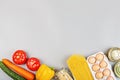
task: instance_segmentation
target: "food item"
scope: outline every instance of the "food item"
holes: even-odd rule
[[[102,60],[100,63],[100,67],[103,68],[107,67],[107,65],[106,61]]]
[[[103,76],[102,72],[99,71],[98,73],[97,71],[95,75],[97,79],[102,79],[103,77]]]
[[[113,80],[115,79],[111,76],[110,76],[105,80]]]
[[[2,62],[9,68],[16,72],[21,76],[28,80],[34,80],[34,74],[28,71],[23,68],[12,63],[10,60],[6,59],[2,59]]]
[[[51,68],[44,64],[42,64],[39,68],[36,73],[36,80],[51,80],[55,73],[54,70],[51,69]]]
[[[98,70],[99,72],[100,66],[98,64],[94,64],[92,67],[93,71],[97,72]]]
[[[87,58],[87,62],[91,71],[94,78],[94,80],[100,80],[98,79],[103,80],[116,80],[115,75],[113,73],[111,66],[108,61],[107,57],[105,56],[103,52],[99,52],[95,54],[90,56]],[[89,61],[89,59],[92,57],[96,58],[96,60],[94,64],[91,64]]]
[[[70,56],[67,61],[68,66],[75,80],[93,80],[93,78],[87,63],[85,57],[80,55],[75,54],[71,56]]]
[[[105,76],[109,76],[111,72],[110,71],[109,69],[104,69],[103,72],[104,77]]]
[[[96,61],[95,57],[90,57],[88,61],[90,62],[88,63],[94,64]]]
[[[99,61],[103,60],[104,56],[103,54],[99,53],[96,55],[96,59]]]
[[[114,71],[116,76],[120,78],[120,61],[116,63],[114,67]]]
[[[27,80],[25,79],[24,78],[20,76],[16,73],[11,70],[1,61],[0,62],[0,68],[9,76],[15,80]]]
[[[36,57],[32,57],[28,59],[26,64],[29,69],[33,71],[39,70],[37,69],[40,67],[40,63],[39,59],[35,58]]]
[[[110,61],[116,61],[120,60],[120,48],[114,47],[112,48],[110,48],[108,52],[108,57]]]
[[[61,70],[56,73],[56,77],[57,76],[59,80],[74,80],[72,78],[65,69],[63,69]]]
[[[26,60],[27,62],[27,57],[26,52],[25,52],[22,50],[18,50],[13,54],[12,58],[14,62],[15,63],[20,65],[21,64],[25,64]]]

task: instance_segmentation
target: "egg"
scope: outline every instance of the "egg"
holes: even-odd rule
[[[100,72],[96,72],[95,77],[98,79],[102,79],[103,77],[103,76],[102,72],[98,71]]]
[[[109,76],[109,78],[108,76],[106,80],[113,80],[115,79],[111,76]]]
[[[99,52],[96,56],[96,58],[99,62],[100,61],[104,59],[104,55],[100,53]]]
[[[111,74],[110,70],[106,68],[106,69],[103,70],[103,75],[105,76],[109,76]]]
[[[92,70],[95,72],[97,72],[100,68],[99,64],[95,64],[92,66]]]
[[[90,68],[90,70],[92,73],[94,79],[92,80],[117,80],[115,78],[115,74],[114,76],[113,72],[111,68],[111,65],[109,64],[108,59],[104,53],[103,52],[99,52],[93,55],[89,56],[88,55],[87,61]]]
[[[102,60],[100,63],[100,67],[103,68],[107,67],[108,63],[107,65],[106,61]]]
[[[94,64],[96,61],[95,57],[92,57],[92,56],[88,58],[88,62],[92,64]]]

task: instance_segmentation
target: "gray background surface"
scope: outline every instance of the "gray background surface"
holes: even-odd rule
[[[22,49],[26,51],[30,57],[35,56],[33,57],[38,57],[41,61],[43,63],[60,68],[66,66],[66,60],[70,55],[74,53],[78,53],[83,55],[87,57],[88,56],[95,53],[96,52],[101,51],[106,52],[110,47],[114,47],[115,46],[120,47],[120,0],[0,0],[0,59],[5,58],[9,58],[11,61],[11,56],[14,51],[18,49]],[[0,76],[1,74],[0,80],[11,80],[8,76],[1,71],[0,72]]]

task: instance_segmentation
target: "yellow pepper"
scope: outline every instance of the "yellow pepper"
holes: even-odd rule
[[[49,80],[53,78],[51,77],[53,77],[55,73],[54,70],[51,69],[51,68],[44,64],[42,64],[36,73],[36,80]]]

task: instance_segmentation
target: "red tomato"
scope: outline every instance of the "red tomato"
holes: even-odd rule
[[[28,68],[29,69],[33,71],[37,71],[40,66],[40,63],[39,59],[35,58],[36,57],[32,57],[28,59],[26,64]]]
[[[15,63],[20,65],[21,64],[25,64],[26,60],[27,62],[27,57],[26,52],[25,52],[22,50],[18,50],[13,54],[12,58],[14,62]]]

